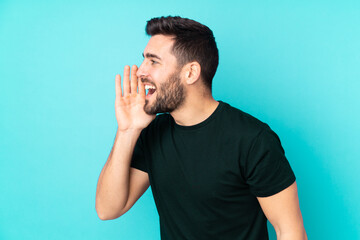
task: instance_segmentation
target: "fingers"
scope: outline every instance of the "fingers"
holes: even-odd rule
[[[120,99],[118,98],[122,97],[121,82],[121,77],[118,73],[115,78],[115,95],[116,95],[115,99]]]
[[[124,97],[126,97],[130,95],[130,79],[129,81],[130,73],[130,66],[126,65],[124,69],[124,76],[123,83],[124,93]]]
[[[123,90],[122,92],[121,85],[121,77],[120,75],[116,75],[115,84],[116,97],[118,98],[123,96],[124,97],[130,96],[131,93],[137,93],[138,83],[138,79],[136,75],[138,69],[136,65],[133,65],[131,71],[131,79],[130,76],[130,66],[126,65],[124,68],[123,86]],[[143,89],[145,93],[145,89],[143,85]]]
[[[145,86],[142,82],[140,78],[138,79],[139,93],[142,98],[145,98],[146,95]]]
[[[131,75],[131,93],[137,93],[137,85],[138,85],[136,73],[137,71],[137,66],[135,65],[132,66]]]

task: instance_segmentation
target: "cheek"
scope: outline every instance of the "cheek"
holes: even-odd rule
[[[163,75],[158,71],[151,71],[150,74],[152,78],[153,79],[157,82],[161,79],[161,75]]]
[[[158,85],[166,81],[166,77],[167,75],[166,71],[160,70],[152,70],[154,71],[150,72],[150,75],[154,82]]]

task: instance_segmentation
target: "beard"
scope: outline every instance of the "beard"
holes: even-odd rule
[[[175,110],[181,106],[184,102],[185,98],[185,86],[181,83],[181,79],[179,75],[179,71],[169,76],[169,77],[164,83],[160,84],[160,86],[156,88],[156,97],[155,102],[151,105],[149,105],[149,101],[147,99],[145,102],[144,110],[147,114],[152,115],[159,113],[171,112]]]

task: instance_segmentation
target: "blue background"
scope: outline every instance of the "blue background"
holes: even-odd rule
[[[280,137],[289,160],[297,176],[301,209],[309,239],[360,239],[359,145],[360,119],[360,1],[217,1],[128,1],[0,1],[0,239],[160,239],[158,218],[150,188],[127,214],[113,221],[100,221],[95,212],[95,194],[98,177],[111,149],[117,126],[114,111],[114,74],[122,73],[124,65],[141,64],[141,54],[148,40],[144,32],[146,21],[153,17],[165,15],[178,15],[195,19],[209,26],[214,32],[220,52],[220,64],[214,80],[214,96],[243,110],[268,123]],[[272,240],[276,238],[270,226]]]

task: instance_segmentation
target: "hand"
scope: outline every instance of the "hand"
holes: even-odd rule
[[[121,85],[121,78],[120,74],[116,75],[115,84],[115,90],[116,94],[115,103],[115,111],[118,124],[118,131],[137,130],[141,130],[148,126],[153,119],[154,119],[156,115],[149,115],[144,111],[145,99],[145,87],[143,83],[137,78],[136,74],[137,70],[137,66],[133,64],[131,74],[131,80],[129,80],[130,72],[130,66],[125,66],[124,71],[123,88],[122,92]]]

